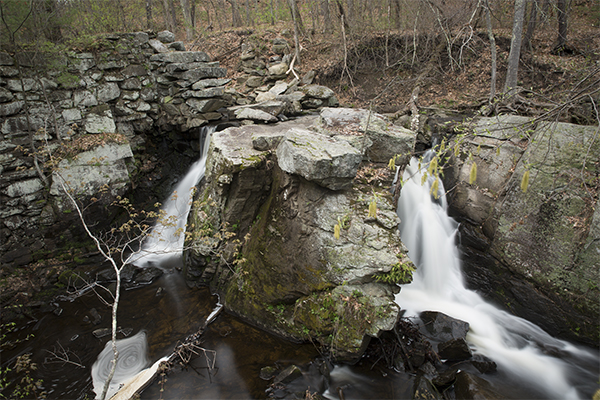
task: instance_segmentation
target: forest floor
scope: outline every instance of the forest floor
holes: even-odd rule
[[[412,32],[389,32],[349,33],[346,37],[346,47],[341,34],[311,33],[301,37],[301,63],[296,65],[296,71],[301,76],[312,69],[317,73],[315,82],[329,87],[335,91],[342,106],[368,108],[372,106],[375,111],[382,113],[394,113],[405,110],[419,74],[429,62],[434,62],[431,73],[422,80],[418,107],[437,107],[459,111],[473,111],[486,104],[489,97],[491,78],[491,52],[487,33],[482,28],[474,32],[464,28],[454,34],[452,47],[444,44],[441,54],[432,61],[431,55],[435,46],[443,37],[414,36]],[[600,83],[600,30],[597,22],[584,14],[571,18],[569,28],[568,51],[558,54],[551,54],[557,36],[556,23],[552,21],[538,28],[531,42],[531,47],[522,53],[518,85],[523,88],[522,94],[532,102],[506,111],[527,115],[538,115],[548,109],[582,96],[580,91],[587,86],[586,93],[593,92],[597,102]],[[217,32],[199,39],[189,49],[206,51],[228,69],[228,75],[234,79],[242,74],[240,67],[241,43],[252,44],[266,60],[275,55],[270,50],[273,38],[285,37],[292,47],[293,41],[288,25],[278,25]],[[495,33],[497,49],[497,92],[502,92],[510,47],[511,31],[498,29]],[[587,124],[598,121],[589,111],[582,113],[575,104],[562,109],[561,120]]]

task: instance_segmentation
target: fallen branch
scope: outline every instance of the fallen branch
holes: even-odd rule
[[[195,332],[186,337],[183,341],[177,345],[171,354],[158,360],[150,367],[142,371],[125,383],[121,388],[110,400],[128,400],[140,393],[155,380],[155,378],[166,370],[167,371],[178,357],[183,365],[190,362],[193,354],[200,355],[198,351],[202,351],[206,358],[209,369],[213,369],[215,364],[216,354],[213,350],[207,350],[199,346],[203,334],[206,328],[211,322],[215,320],[222,310],[223,306],[219,301],[214,310],[207,318],[203,325]],[[207,353],[213,353],[212,363],[208,357]]]
[[[299,76],[297,74],[294,69],[294,64],[296,60],[297,56],[295,53],[294,56],[290,64],[290,66],[286,73],[286,74],[290,74],[288,73],[292,72],[296,79],[300,80]]]
[[[71,354],[79,359],[79,358],[75,353],[70,350],[65,350],[63,346],[57,341],[59,349],[58,350],[55,346],[54,351],[46,350],[45,351],[52,355],[54,359],[50,358],[45,360],[44,364],[62,363],[62,365],[67,364],[71,364],[81,368],[85,368],[86,367],[79,362],[71,361]]]

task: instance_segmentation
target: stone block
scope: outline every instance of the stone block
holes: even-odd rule
[[[62,116],[64,121],[68,123],[73,121],[77,121],[81,119],[82,115],[79,109],[73,108],[69,109],[67,109],[62,111]]]
[[[362,154],[356,149],[346,142],[333,140],[329,137],[306,130],[294,128],[286,133],[286,137],[278,147],[276,151],[279,165],[283,171],[301,176],[308,180],[333,190],[340,190],[350,187],[355,176],[359,165],[362,160]]]
[[[14,60],[13,59],[9,54],[4,52],[0,52],[0,65],[3,65],[10,66],[14,64]]]
[[[191,98],[186,100],[186,104],[190,106],[193,110],[199,113],[206,113],[218,110],[226,105],[225,101],[221,99],[215,99],[199,100],[195,98]]]
[[[99,87],[97,93],[97,100],[101,103],[109,102],[119,97],[121,93],[118,84],[113,82],[108,83],[104,84]]]
[[[175,41],[175,34],[167,30],[165,30],[157,33],[157,40],[158,40],[163,43],[171,43]]]
[[[104,107],[100,106],[97,110],[94,110],[87,115],[85,123],[85,128],[86,132],[91,133],[114,132],[116,131],[116,126],[113,117],[112,113],[108,107]]]
[[[21,110],[25,103],[24,101],[15,101],[15,102],[0,104],[0,116],[6,116],[13,115],[21,111]]]
[[[185,51],[187,52],[172,52],[156,54],[150,57],[150,61],[162,62],[173,63],[182,63],[205,62],[211,62],[210,58],[207,53],[203,52]]]
[[[165,53],[169,52],[169,50],[163,43],[156,39],[150,39],[149,41],[149,45],[158,53]]]

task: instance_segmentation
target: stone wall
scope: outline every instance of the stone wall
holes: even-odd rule
[[[204,52],[185,51],[182,43],[174,42],[168,32],[160,33],[157,38],[143,32],[109,35],[101,38],[92,51],[60,53],[25,52],[14,55],[0,53],[0,187],[0,258],[3,265],[21,265],[31,261],[33,253],[39,250],[51,250],[55,243],[46,232],[56,231],[64,217],[57,201],[61,190],[45,164],[47,158],[39,150],[57,149],[63,144],[69,144],[84,136],[101,145],[98,154],[89,151],[82,157],[97,163],[101,160],[102,173],[92,178],[85,165],[77,165],[79,175],[70,179],[86,184],[89,195],[105,183],[115,188],[113,195],[122,194],[130,184],[129,177],[134,166],[132,149],[143,144],[142,134],[149,131],[165,134],[187,132],[190,138],[197,137],[196,128],[223,117],[224,107],[234,103],[234,97],[226,89],[226,72]],[[124,143],[104,143],[113,141],[108,135],[115,132],[125,137]]]

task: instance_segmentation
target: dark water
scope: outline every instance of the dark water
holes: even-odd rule
[[[14,349],[4,349],[0,355],[3,368],[13,366],[17,356],[24,353],[32,353],[32,360],[39,368],[31,373],[34,378],[43,380],[43,388],[48,394],[48,398],[65,399],[94,398],[90,373],[92,365],[110,337],[98,339],[91,333],[98,328],[110,328],[110,308],[101,302],[96,294],[91,291],[73,301],[59,301],[56,314],[49,306],[36,310],[31,320],[26,322],[17,332],[9,333],[5,340],[22,340]],[[202,356],[193,361],[187,371],[170,374],[162,398],[264,398],[268,382],[258,378],[261,367],[277,364],[307,363],[318,354],[314,346],[294,344],[265,333],[225,313],[221,313],[205,332],[203,347],[216,351],[216,367],[210,374],[205,369],[206,361]],[[146,332],[149,350],[148,357],[152,362],[170,353],[178,341],[197,331],[217,303],[217,298],[206,289],[188,289],[178,271],[164,275],[152,285],[122,292],[118,316],[119,327],[130,336],[142,330]],[[142,398],[159,398],[159,384],[149,387]],[[98,326],[87,320],[93,320],[91,311],[94,307],[102,318]],[[8,397],[15,386],[10,386],[2,394]],[[12,381],[20,380],[22,375],[9,375]],[[57,359],[51,352],[63,356],[64,360]],[[121,333],[118,338],[126,337]]]
[[[163,383],[158,379],[142,393],[141,399],[263,399],[271,382],[259,379],[261,367],[272,366],[282,369],[293,364],[301,366],[305,374],[304,386],[297,387],[299,392],[305,391],[307,386],[329,399],[339,399],[338,387],[347,399],[405,399],[412,398],[415,375],[394,372],[375,360],[365,359],[353,366],[337,366],[332,370],[330,382],[324,382],[322,375],[310,373],[310,363],[320,355],[313,344],[297,344],[275,337],[253,327],[223,311],[204,333],[202,347],[216,352],[215,369],[207,370],[207,360],[202,354],[192,360],[187,369],[175,368]],[[96,294],[90,292],[72,301],[58,301],[58,307],[39,307],[29,321],[18,323],[23,328],[8,335],[3,341],[22,339],[21,343],[10,350],[4,346],[0,355],[3,368],[12,367],[17,356],[24,353],[32,353],[32,358],[39,368],[31,373],[33,379],[43,379],[43,388],[51,399],[93,399],[95,395],[92,388],[91,367],[109,339],[109,335],[99,340],[91,333],[97,329],[110,327],[110,308],[101,302]],[[147,334],[149,359],[153,362],[170,353],[178,341],[195,332],[215,307],[218,299],[206,289],[188,289],[178,271],[163,274],[153,285],[123,291],[118,315],[119,327],[131,336],[143,330]],[[497,373],[484,376],[504,398],[519,399],[547,398],[543,394],[526,387],[503,374]],[[23,376],[10,374],[8,379],[14,383],[1,394],[10,398],[15,382]],[[100,324],[93,325],[92,308],[96,309],[101,317]],[[59,361],[51,352],[67,357]],[[209,352],[208,362],[212,363],[213,354]]]

